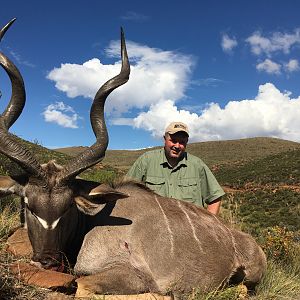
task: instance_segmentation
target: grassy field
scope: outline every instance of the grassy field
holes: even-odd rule
[[[264,249],[268,257],[268,270],[262,282],[258,287],[255,295],[243,295],[243,288],[239,286],[216,291],[208,294],[203,294],[196,290],[190,295],[189,300],[227,300],[248,299],[253,300],[282,299],[300,299],[300,144],[272,138],[256,138],[240,140],[198,143],[189,145],[189,152],[202,158],[213,170],[221,185],[225,187],[228,192],[224,198],[220,216],[233,226],[252,234]],[[138,156],[147,150],[125,151],[109,150],[103,162],[97,166],[83,173],[82,177],[101,182],[111,181],[123,175]],[[7,267],[12,258],[2,251],[0,258],[0,299],[45,299],[50,291],[26,286],[9,275]],[[0,213],[0,245],[3,249],[7,236],[18,224],[18,206],[17,201],[11,198],[1,202]],[[69,159],[69,154],[73,155],[82,151],[82,147],[62,149],[58,151],[50,151],[36,144],[28,144],[43,162],[51,159],[55,159],[62,164]],[[0,174],[16,173],[20,171],[16,166],[0,155]]]

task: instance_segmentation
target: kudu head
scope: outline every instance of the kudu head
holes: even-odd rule
[[[29,236],[33,249],[33,255],[32,260],[47,268],[61,264],[61,255],[65,250],[69,242],[77,235],[79,210],[87,214],[93,215],[100,211],[102,205],[108,201],[126,197],[126,195],[116,192],[104,185],[100,185],[75,177],[83,171],[101,161],[104,157],[108,142],[108,135],[104,118],[104,108],[105,100],[112,91],[128,81],[130,72],[130,67],[127,54],[123,30],[121,30],[121,46],[122,66],[119,74],[102,85],[96,94],[91,107],[90,116],[92,128],[96,138],[96,142],[76,157],[63,166],[59,166],[55,162],[51,161],[41,166],[32,153],[26,149],[19,139],[8,131],[21,114],[24,107],[26,98],[24,84],[21,74],[13,63],[0,51],[0,64],[9,76],[12,87],[11,98],[5,110],[0,117],[0,152],[15,162],[24,170],[26,175],[21,178],[12,178],[8,176],[0,176],[0,196],[15,194],[21,196],[25,203],[25,215],[27,222]],[[15,20],[15,18],[0,30],[0,41],[8,29]]]

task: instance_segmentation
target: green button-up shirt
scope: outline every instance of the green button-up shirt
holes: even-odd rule
[[[167,161],[165,154],[164,149],[150,151],[145,153],[137,159],[128,172],[126,176],[143,182],[151,189],[161,196],[169,197],[194,203],[199,206],[203,207],[217,199],[225,194],[223,190],[210,170],[201,159],[186,152],[183,158],[176,167],[172,168]]]

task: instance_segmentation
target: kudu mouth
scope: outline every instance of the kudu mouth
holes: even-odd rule
[[[53,271],[62,272],[66,271],[65,265],[66,267],[65,256],[61,253],[49,253],[45,254],[35,253],[32,258],[31,263],[32,264],[40,268]]]

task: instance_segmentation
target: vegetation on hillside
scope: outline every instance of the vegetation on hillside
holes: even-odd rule
[[[255,160],[266,157],[269,155],[281,153],[286,151],[300,149],[300,143],[293,142],[274,138],[251,138],[247,139],[222,141],[190,143],[187,148],[190,153],[199,157],[201,157],[208,166],[214,168],[214,166],[219,167],[225,165],[240,165],[250,160]],[[130,150],[107,150],[106,155],[103,161],[103,165],[108,165],[114,167],[123,172],[127,171],[129,168],[140,155],[147,151],[152,149]],[[72,156],[76,155],[84,150],[86,147],[70,147],[66,148],[55,149],[59,152]]]
[[[236,189],[236,191],[227,195],[224,202],[224,206],[231,209],[235,206],[239,207],[236,214],[243,225],[242,229],[254,234],[259,235],[260,229],[279,225],[295,232],[300,231],[300,150],[290,150],[278,154],[272,155],[256,160],[252,160],[242,165],[229,166],[229,165],[216,169],[215,174],[221,185]]]
[[[233,166],[230,165],[219,168],[215,172],[220,182],[224,185],[236,188],[240,188],[250,186],[263,186],[293,185],[295,186],[300,184],[300,149],[282,152],[278,154],[272,155],[245,163],[240,165],[236,164]]]
[[[70,159],[70,156],[56,151],[50,150],[42,146],[37,142],[33,143],[26,141],[18,137],[16,137],[17,140],[32,153],[41,164],[47,162],[51,160],[55,160],[58,164],[63,164]],[[4,155],[0,153],[0,175],[15,175],[19,174],[23,172],[17,164],[9,159]]]

